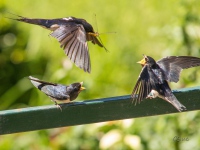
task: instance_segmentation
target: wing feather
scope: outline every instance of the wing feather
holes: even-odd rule
[[[60,46],[64,49],[65,53],[71,61],[75,63],[75,65],[84,70],[85,71],[90,73],[91,70],[90,59],[87,42],[86,33],[85,29],[84,28],[81,24],[70,24],[66,26],[63,25],[61,26],[52,33],[51,36],[55,37],[60,43]]]
[[[147,97],[150,92],[151,92],[152,88],[150,80],[150,78],[147,68],[147,66],[144,66],[137,81],[132,93],[131,96],[133,99],[134,102],[135,100],[135,106],[138,102],[139,104],[143,99]]]
[[[192,68],[190,67],[200,66],[200,58],[196,57],[188,56],[171,56],[163,58],[161,60],[157,61],[157,64],[164,70],[165,76],[167,81],[172,82],[178,82],[179,80],[180,74],[182,70],[183,69]]]

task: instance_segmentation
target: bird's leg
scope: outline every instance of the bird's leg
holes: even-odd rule
[[[57,107],[58,108],[62,111],[62,109],[58,103],[54,100],[52,98],[52,100],[55,104]]]
[[[60,105],[56,103],[55,106],[56,104],[57,108],[59,108],[61,111],[62,113],[62,109]]]

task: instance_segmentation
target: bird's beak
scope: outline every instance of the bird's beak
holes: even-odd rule
[[[143,67],[146,63],[146,62],[145,58],[141,59],[143,60],[136,62],[142,65]]]
[[[94,32],[89,32],[86,34],[96,37],[100,36],[99,35],[99,33],[98,32],[92,33]]]
[[[85,87],[81,87],[80,90],[81,91],[87,89]]]
[[[83,85],[83,82],[80,82],[81,86],[80,91],[87,89],[81,85]]]

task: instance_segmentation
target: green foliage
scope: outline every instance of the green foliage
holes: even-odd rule
[[[93,1],[86,0],[78,1],[77,0],[71,1],[43,1],[39,0],[31,1],[20,0],[14,1],[8,0],[0,2],[0,105],[0,110],[35,106],[49,104],[53,104],[48,97],[32,86],[27,77],[31,75],[47,81],[65,84],[69,84],[74,82],[83,81],[87,90],[81,93],[77,100],[84,100],[124,95],[130,94],[142,67],[135,63],[142,58],[142,54],[150,55],[156,59],[170,55],[190,55],[200,57],[200,5],[198,0],[161,0],[137,1],[133,0],[123,1],[118,0],[114,1],[110,0],[104,1],[99,0]],[[55,129],[0,136],[0,149],[111,149],[159,149],[163,148],[172,149],[197,149],[197,145],[200,145],[200,140],[199,136],[200,132],[200,115],[197,111],[179,114],[144,118],[111,122]],[[96,20],[98,25],[98,32],[102,33],[107,32],[118,32],[115,34],[104,34],[100,35],[103,42],[109,52],[95,45],[89,43],[92,67],[92,74],[87,74],[72,64],[59,46],[59,43],[52,37],[48,36],[50,32],[40,27],[10,20],[4,17],[14,17],[6,12],[9,12],[31,18],[59,18],[73,16],[86,19],[89,22],[97,29]],[[179,84],[171,84],[172,89],[185,87],[196,86],[200,84],[200,75],[199,68],[195,68],[183,71]],[[184,137],[188,137],[189,141],[178,142],[173,140],[174,136]],[[97,17],[95,21],[94,13]]]

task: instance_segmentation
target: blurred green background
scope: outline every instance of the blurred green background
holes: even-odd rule
[[[80,94],[77,100],[86,100],[100,98],[117,96],[130,94],[141,70],[141,66],[135,63],[142,59],[142,54],[150,55],[157,60],[170,55],[190,55],[200,57],[200,4],[198,0],[143,0],[139,1],[133,0],[122,1],[118,0],[108,0],[104,1],[100,0],[93,1],[89,0],[63,0],[59,1],[55,0],[48,0],[44,1],[38,0],[31,1],[23,0],[0,0],[0,7],[0,110],[12,109],[53,104],[47,96],[35,88],[33,86],[27,78],[30,75],[51,82],[66,84],[77,82],[84,81],[84,85],[87,89]],[[54,149],[71,150],[107,149],[118,150],[137,149],[141,150],[148,149],[181,149],[186,150],[199,148],[200,144],[200,113],[197,111],[184,113],[133,119],[60,128],[7,135],[0,136],[0,149],[11,149],[15,150],[22,149],[44,149],[49,150]],[[86,73],[72,64],[59,46],[57,40],[49,36],[50,32],[40,27],[19,22],[4,17],[14,17],[9,12],[31,18],[59,18],[71,16],[87,19],[99,33],[112,32],[118,32],[115,34],[104,34],[100,35],[103,43],[109,51],[108,53],[103,49],[90,43],[89,46],[92,66],[92,70],[91,74]],[[180,80],[178,84],[170,84],[173,89],[196,86],[200,85],[200,73],[199,67],[183,71]],[[189,141],[178,142],[172,141],[175,136],[185,138],[189,138]],[[97,17],[95,20],[95,13]]]

